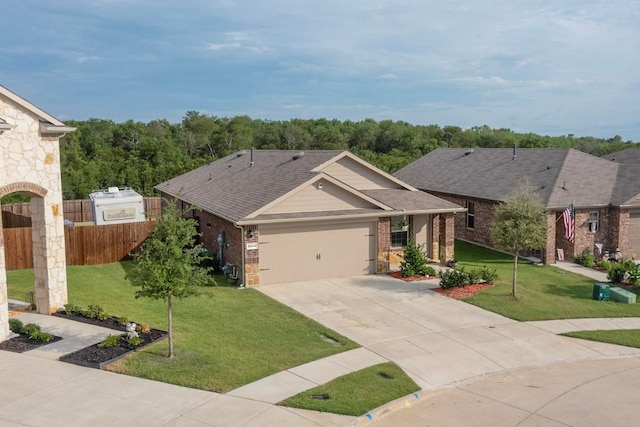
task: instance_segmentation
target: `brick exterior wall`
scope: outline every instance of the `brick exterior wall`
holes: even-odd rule
[[[391,247],[391,217],[383,217],[378,219],[377,230],[377,264],[376,271],[379,273],[385,273],[390,271],[389,254]]]
[[[198,222],[198,231],[201,235],[199,242],[208,250],[217,254],[219,265],[223,266],[228,263],[241,267],[240,277],[244,277],[242,283],[250,286],[260,284],[260,264],[259,249],[245,249],[244,267],[242,257],[243,244],[259,243],[259,225],[244,226],[244,243],[241,229],[235,226],[230,222],[208,212],[200,211],[190,211],[190,215]],[[431,254],[438,254],[440,262],[444,264],[448,260],[454,258],[454,240],[455,236],[454,213],[430,215],[432,238]],[[391,247],[391,217],[380,217],[377,224],[377,258],[376,273],[385,273],[399,268],[404,249]],[[224,230],[226,243],[221,258],[219,252],[218,236]],[[409,216],[409,237],[413,236],[413,217]],[[177,206],[184,210],[189,205],[176,199]],[[163,199],[172,200],[171,196],[160,194]]]
[[[576,223],[574,243],[569,242],[565,237],[561,215],[563,211],[547,212],[547,246],[542,252],[543,262],[547,264],[555,263],[557,255],[556,249],[562,249],[566,260],[572,260],[577,255],[586,250],[595,255],[596,254],[595,243],[603,243],[603,250],[612,251],[619,247],[624,257],[629,258],[633,255],[627,253],[629,238],[629,210],[609,207],[596,209],[578,209],[574,211]],[[466,227],[466,214],[455,214],[455,237],[461,239],[487,246],[494,247],[490,235],[490,227],[493,220],[493,212],[497,202],[474,198],[467,198],[455,195],[433,192],[437,196],[463,207],[465,207],[467,201],[473,202],[475,215],[474,228],[470,229]],[[597,232],[589,231],[589,212],[599,212],[599,227]]]
[[[439,255],[440,264],[444,265],[448,260],[452,260],[455,256],[454,252],[455,234],[455,222],[453,213],[439,214],[439,220],[440,224],[439,229],[440,231],[438,235],[439,245],[440,248]]]
[[[487,246],[492,246],[490,234],[490,229],[493,218],[493,213],[497,202],[474,198],[468,198],[449,194],[433,192],[432,194],[449,201],[462,207],[466,207],[466,202],[474,202],[474,228],[472,229],[467,227],[467,217],[466,213],[457,213],[454,215],[455,229],[455,237],[464,240],[481,244]]]

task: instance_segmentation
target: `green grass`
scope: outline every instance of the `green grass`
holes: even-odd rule
[[[286,369],[344,351],[356,348],[357,344],[253,289],[240,290],[232,287],[220,286],[204,288],[207,295],[173,301],[175,359],[167,360],[167,340],[146,348],[109,366],[111,370],[127,374],[194,388],[224,392]],[[136,289],[124,277],[133,264],[124,262],[94,266],[67,266],[69,301],[85,309],[89,304],[101,305],[111,316],[124,316],[138,323],[148,323],[152,328],[167,329],[165,301],[134,298]],[[12,299],[22,299],[33,290],[33,272],[29,270],[8,271],[8,293]],[[339,342],[335,345],[323,339],[324,334]]]
[[[584,339],[588,340],[608,343],[637,348],[640,348],[640,329],[632,329],[628,330],[605,330],[583,331],[572,332],[561,334],[565,336]]]
[[[360,416],[386,403],[418,391],[420,388],[393,362],[376,365],[338,378],[330,382],[298,394],[279,403],[284,406],[354,416]],[[318,397],[327,399],[318,399]]]
[[[576,274],[551,266],[538,266],[525,261],[519,263],[517,273],[517,300],[511,297],[512,287],[513,257],[496,251],[461,241],[456,241],[455,252],[460,266],[468,269],[482,267],[495,268],[498,274],[497,285],[472,297],[465,299],[466,302],[519,321],[547,320],[573,318],[616,317],[640,317],[640,304],[623,304],[610,301],[593,301],[592,296],[594,280],[581,275]]]

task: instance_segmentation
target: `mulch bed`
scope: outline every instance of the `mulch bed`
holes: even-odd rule
[[[12,352],[21,353],[58,341],[62,340],[62,337],[54,336],[52,340],[46,341],[32,339],[25,335],[19,335],[19,336],[0,342],[0,350],[10,351]]]
[[[471,297],[475,295],[480,292],[495,286],[494,284],[484,283],[480,284],[474,284],[462,287],[457,287],[446,289],[438,288],[432,290],[442,295],[456,299],[462,299]]]
[[[132,352],[140,349],[155,342],[166,338],[168,334],[166,330],[150,329],[147,333],[138,332],[141,339],[141,344],[137,346],[130,346],[127,341],[125,333],[126,331],[126,325],[122,325],[118,318],[112,317],[102,320],[95,318],[86,317],[80,314],[68,314],[63,310],[54,314],[54,316],[62,317],[68,319],[111,329],[118,331],[122,334],[121,338],[116,346],[106,347],[100,347],[96,344],[65,355],[58,359],[62,361],[88,367],[101,369],[106,365]]]
[[[101,369],[106,365],[113,362],[130,353],[155,342],[166,338],[168,334],[166,331],[152,329],[147,333],[139,333],[142,343],[137,346],[130,346],[127,341],[125,334],[122,335],[117,345],[109,347],[99,347],[99,344],[95,344],[72,353],[70,353],[59,358],[61,361],[92,368]]]
[[[495,286],[495,284],[482,283],[480,284],[475,284],[462,287],[458,287],[446,289],[438,288],[434,288],[433,291],[445,296],[456,299],[463,299],[471,297],[480,292]],[[397,279],[407,282],[421,281],[438,278],[436,276],[421,276],[403,277],[399,271],[395,271],[393,272],[387,272],[388,275]]]

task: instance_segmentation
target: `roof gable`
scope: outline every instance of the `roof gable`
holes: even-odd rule
[[[314,212],[343,211],[365,209],[384,209],[389,210],[392,209],[371,198],[330,177],[323,174],[319,175],[261,209],[249,215],[248,219],[261,215],[284,214],[295,213]]]
[[[33,116],[37,119],[41,121],[41,132],[58,133],[70,132],[76,129],[65,125],[65,124],[25,99],[14,93],[0,84],[0,96],[5,98],[8,100],[21,110]]]
[[[323,172],[328,175],[332,176],[358,190],[397,189],[403,189],[415,190],[393,176],[381,170],[348,152],[344,151],[336,157],[314,169],[314,171]]]

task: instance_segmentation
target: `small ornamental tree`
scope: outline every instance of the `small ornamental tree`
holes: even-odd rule
[[[207,268],[202,267],[200,256],[202,251],[200,245],[194,246],[197,233],[195,220],[191,218],[185,218],[182,211],[175,206],[172,202],[168,202],[148,237],[141,246],[141,250],[134,255],[135,264],[128,276],[133,284],[142,288],[135,293],[136,298],[143,297],[166,300],[167,304],[168,334],[169,349],[168,358],[174,358],[172,326],[172,306],[173,298],[180,299],[201,294],[201,286],[211,282]]]
[[[497,206],[494,211],[494,220],[491,227],[491,237],[494,244],[497,248],[505,250],[513,254],[514,258],[512,290],[512,296],[516,298],[517,268],[518,259],[521,251],[528,249],[540,249],[546,246],[546,233],[547,229],[545,211],[545,207],[540,197],[533,186],[527,179],[519,184],[511,195],[507,198],[505,202]]]
[[[427,258],[422,246],[417,244],[414,240],[409,240],[402,256],[403,260],[400,264],[400,269],[402,277],[412,277],[418,275],[425,275],[425,271],[427,267]]]

